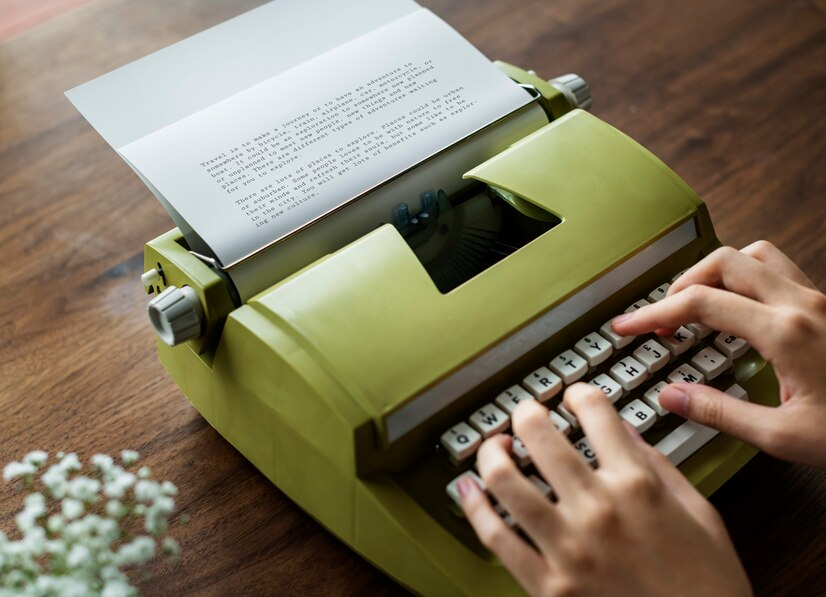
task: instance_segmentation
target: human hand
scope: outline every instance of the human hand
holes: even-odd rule
[[[668,335],[679,325],[696,322],[743,337],[773,366],[781,389],[781,406],[774,408],[740,401],[708,386],[681,383],[668,386],[659,395],[662,406],[682,416],[723,431],[777,457],[826,469],[826,308],[826,297],[793,262],[767,241],[760,241],[738,251],[728,247],[719,249],[687,271],[671,286],[665,299],[613,320],[613,328],[620,334],[637,335],[652,331]]]
[[[458,487],[464,512],[483,544],[496,555],[531,595],[751,595],[749,584],[719,515],[668,460],[631,431],[627,431],[600,389],[581,383],[571,386],[564,394],[565,406],[575,413],[599,459],[599,469],[592,470],[551,422],[547,409],[535,401],[524,401],[514,411],[512,421],[515,434],[524,442],[538,471],[552,487],[559,501],[555,503],[546,498],[517,468],[509,453],[512,440],[502,435],[485,440],[478,452],[478,470],[490,491],[532,541],[535,548],[524,540],[495,512],[484,492],[469,478],[460,479]]]

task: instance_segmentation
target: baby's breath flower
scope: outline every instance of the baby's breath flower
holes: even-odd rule
[[[66,564],[72,568],[78,568],[88,563],[91,556],[90,550],[85,545],[79,544],[75,544],[70,548],[66,557]]]
[[[64,455],[61,459],[59,463],[60,467],[65,471],[76,471],[81,469],[82,465],[79,459],[75,453],[69,453]]]
[[[75,519],[82,515],[84,511],[84,505],[80,500],[73,498],[65,498],[62,502],[61,506],[63,515],[67,520]]]
[[[3,472],[3,477],[6,481],[21,477],[28,477],[35,473],[37,469],[33,464],[26,462],[11,462],[4,467]]]
[[[45,451],[39,450],[28,453],[23,459],[23,463],[28,463],[38,468],[44,464],[48,457],[48,455]]]
[[[119,519],[123,517],[128,511],[128,507],[119,501],[115,499],[108,501],[106,505],[106,514],[115,519]]]
[[[162,553],[168,557],[177,558],[180,554],[181,549],[180,546],[176,540],[170,537],[165,537],[162,542]]]
[[[51,496],[60,499],[66,496],[68,490],[67,483],[67,475],[65,470],[58,464],[51,466],[46,472],[42,474],[40,478],[44,485],[49,489]]]
[[[130,466],[135,463],[139,460],[140,456],[138,452],[133,450],[123,450],[120,454],[121,459],[122,463],[126,466]]]
[[[116,579],[107,582],[104,586],[101,592],[101,597],[130,597],[137,594],[136,590],[133,587],[123,580]]]
[[[48,517],[46,528],[51,534],[56,534],[62,531],[65,526],[65,520],[62,516],[57,514],[54,514]]]
[[[83,466],[76,453],[57,453],[58,462],[41,471],[49,456],[41,450],[26,455],[21,462],[13,462],[3,469],[6,480],[22,477],[27,487],[32,488],[38,475],[44,490],[26,495],[22,509],[15,516],[21,539],[11,540],[0,530],[0,597],[11,595],[59,595],[63,597],[86,597],[90,595],[113,597],[138,595],[121,568],[142,567],[159,552],[176,558],[181,549],[173,539],[163,536],[170,515],[174,510],[177,487],[167,480],[161,483],[152,480],[149,467],[141,467],[137,474],[130,473],[105,454],[95,454],[88,463],[97,474],[94,479],[80,474]],[[124,535],[131,529],[133,517],[141,519],[148,534],[123,542]],[[121,461],[128,466],[138,459],[137,452],[123,451]],[[144,569],[134,577],[146,580],[148,572]],[[121,529],[121,521],[128,521],[128,527]],[[104,497],[104,505],[96,505]]]
[[[114,462],[113,458],[111,456],[104,454],[96,454],[92,456],[91,461],[92,465],[98,470],[102,472],[106,472],[113,466]]]
[[[170,481],[163,481],[160,486],[161,491],[164,495],[171,496],[176,496],[178,493],[178,489],[176,485]]]
[[[123,545],[118,549],[116,553],[118,560],[120,566],[143,565],[154,555],[155,549],[155,540],[147,536],[138,536],[130,542]]]
[[[161,488],[159,484],[153,481],[142,479],[135,484],[134,493],[137,501],[146,502],[156,499],[161,495]]]
[[[101,485],[100,481],[83,476],[72,478],[68,483],[68,494],[72,497],[87,503],[93,503],[97,500]]]
[[[104,493],[107,497],[119,499],[123,497],[127,490],[133,486],[137,479],[134,474],[121,470],[112,479],[105,484]]]

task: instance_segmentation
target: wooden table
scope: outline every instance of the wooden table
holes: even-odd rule
[[[0,44],[0,246],[2,250],[0,293],[0,462],[6,463],[33,449],[77,451],[82,457],[129,447],[140,451],[159,476],[176,480],[181,490],[177,504],[192,521],[172,526],[184,549],[179,568],[154,567],[155,580],[142,585],[145,594],[395,594],[402,589],[347,549],[285,497],[209,427],[168,378],[156,357],[141,284],[143,243],[172,227],[169,218],[137,178],[64,98],[62,91],[250,8],[258,1],[98,0]],[[593,112],[640,141],[665,161],[705,198],[722,241],[738,247],[760,238],[772,240],[802,266],[821,287],[826,287],[826,116],[826,20],[823,2],[753,0],[611,1],[422,0],[486,54],[550,76],[574,71],[589,80],[595,98]],[[758,594],[823,594],[826,590],[826,474],[759,455],[713,498],[725,519]],[[0,527],[9,532],[20,499],[9,483],[0,486]]]

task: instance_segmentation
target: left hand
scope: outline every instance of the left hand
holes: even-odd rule
[[[626,430],[611,404],[598,388],[581,383],[571,386],[564,395],[565,406],[575,413],[599,459],[599,469],[592,469],[550,421],[547,409],[534,400],[521,403],[513,414],[514,433],[524,442],[538,471],[552,487],[559,500],[552,503],[519,471],[510,455],[511,439],[501,435],[488,439],[478,450],[478,469],[495,499],[509,512],[536,547],[523,540],[495,512],[487,496],[470,478],[460,480],[459,489],[465,514],[484,545],[494,552],[531,595],[751,595],[750,585],[718,513],[664,456],[648,445],[633,430]]]

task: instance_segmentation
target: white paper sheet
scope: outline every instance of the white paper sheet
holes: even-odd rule
[[[225,266],[335,210],[350,199],[526,103],[526,94],[451,28],[427,10],[419,9],[123,147],[120,153],[156,188],[203,238]]]

